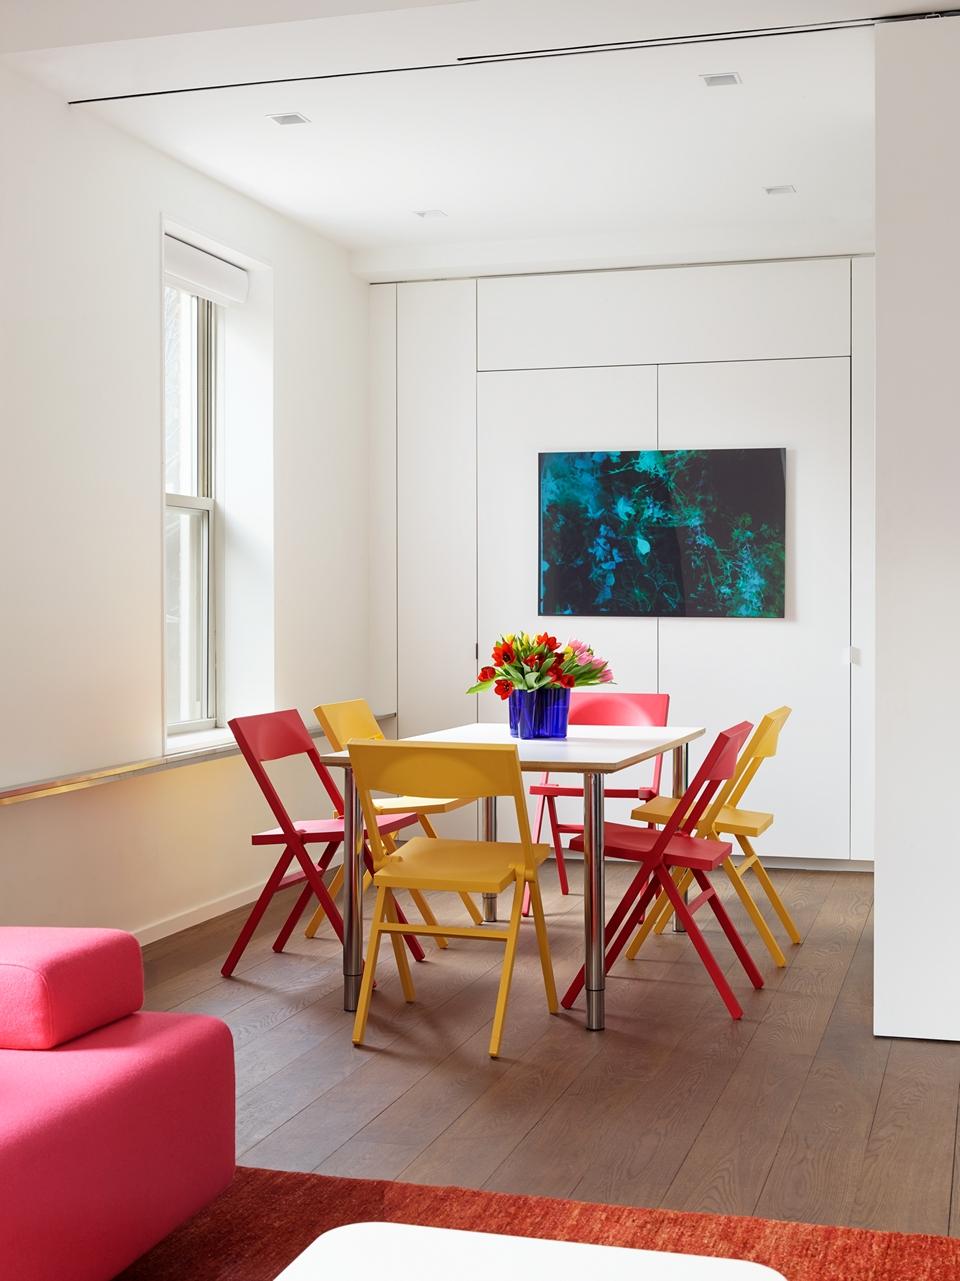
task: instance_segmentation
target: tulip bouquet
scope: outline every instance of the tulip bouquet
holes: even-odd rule
[[[492,664],[481,668],[476,683],[466,693],[473,694],[493,688],[500,698],[506,700],[515,691],[533,691],[556,687],[567,689],[604,684],[613,681],[613,674],[606,660],[595,656],[591,648],[579,640],[572,640],[561,649],[556,637],[545,632],[533,637],[526,633],[502,635],[494,646],[491,655]]]

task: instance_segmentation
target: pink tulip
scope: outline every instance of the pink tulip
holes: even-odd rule
[[[599,680],[600,683],[607,683],[612,682],[614,678],[611,670],[608,668],[600,673]]]
[[[598,670],[603,669],[606,665],[607,660],[598,657],[594,657],[589,660],[589,665]]]

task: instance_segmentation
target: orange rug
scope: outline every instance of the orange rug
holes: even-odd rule
[[[791,1281],[960,1281],[960,1240],[727,1216],[673,1212],[391,1182],[332,1178],[309,1174],[239,1168],[234,1183],[218,1200],[129,1269],[116,1281],[270,1281],[321,1232],[349,1222],[380,1220],[738,1258],[767,1264]]]

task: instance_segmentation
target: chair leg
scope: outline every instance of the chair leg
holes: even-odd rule
[[[677,885],[670,876],[657,869],[657,875],[699,956],[731,1016],[735,1019],[742,1019],[743,1011],[724,974],[704,938],[679,890]],[[711,904],[716,900],[711,896]]]
[[[475,925],[483,925],[483,920],[482,914],[471,896],[466,892],[460,892],[460,897],[462,902],[472,919]]]
[[[708,901],[718,921],[754,988],[761,989],[764,985],[763,978],[743,940],[733,924],[725,908],[713,888],[706,874],[701,871],[694,871],[695,879],[702,890],[711,892]]]
[[[787,908],[783,903],[759,857],[746,837],[737,837],[738,841],[745,853],[751,859],[750,866],[760,883],[770,903],[787,932],[793,944],[801,944],[802,938]]]
[[[562,896],[570,893],[564,859],[564,852],[562,840],[562,835],[559,830],[559,823],[556,805],[556,798],[551,796],[546,798],[548,805],[548,811],[557,866],[559,884]]]
[[[382,933],[381,926],[383,920],[387,890],[379,886],[374,910],[366,958],[364,964],[352,1037],[353,1045],[362,1045],[369,1012]]]
[[[322,905],[319,905],[305,930],[305,937],[313,938],[326,916],[326,912]],[[342,864],[337,867],[329,887],[330,897],[335,898],[342,888],[344,876]],[[371,874],[365,870],[362,882],[362,892],[368,890],[373,883]]]
[[[529,883],[526,883],[524,890],[522,908],[522,916],[526,918],[529,914],[531,909],[531,895]]]
[[[516,881],[501,976],[489,1047],[490,1058],[498,1058],[517,947],[521,920],[522,895],[523,883]]]
[[[537,798],[536,815],[533,827],[534,833],[533,839],[535,844],[539,844],[541,839],[546,798],[542,795]],[[549,781],[549,773],[546,773],[542,776],[541,783],[546,785]]]
[[[313,894],[312,887],[308,882],[300,894],[273,944],[273,952],[282,953],[291,934],[298,923]],[[317,861],[317,869],[320,874],[324,875],[334,854],[339,846],[339,841],[329,842],[323,853]]]
[[[420,889],[410,889],[409,893],[426,924],[433,926],[438,924],[437,919]],[[433,936],[437,947],[444,950],[448,947],[448,941],[444,936]]]
[[[305,937],[310,939],[314,938],[320,925],[325,918],[326,913],[322,905],[319,904],[305,930]],[[336,870],[329,886],[329,891],[332,898],[336,898],[342,887],[344,873],[342,863]]]
[[[566,895],[570,892],[564,858],[562,835],[559,830],[559,823],[556,805],[556,798],[550,796],[541,798],[546,804],[557,868],[559,884],[562,895]],[[529,916],[531,905],[529,883],[525,886],[522,913],[524,917]]]
[[[722,865],[723,869],[771,956],[777,967],[782,968],[786,965],[785,957],[752,895],[733,863],[731,858],[727,858]]]
[[[684,869],[676,869],[671,874],[678,885],[680,894],[685,896],[693,879],[691,871]],[[661,936],[673,915],[673,907],[668,901],[665,908],[657,920],[654,927],[656,933]]]
[[[549,946],[549,942],[539,883],[535,880],[525,883],[532,905],[537,942],[549,1012],[556,1015],[559,1011],[556,988]]]
[[[404,936],[392,932],[390,936],[395,956],[405,1001],[411,1004],[415,999],[415,992],[408,960],[404,943]],[[392,923],[399,923],[400,911],[393,894],[388,892],[385,904],[385,913],[388,920]]]
[[[605,973],[609,969],[639,918],[648,905],[653,892],[649,871],[644,865],[635,876],[605,927],[604,936],[605,948],[624,919],[629,913],[629,929],[622,930],[615,951],[605,952]],[[561,1000],[562,1006],[567,1009],[571,1008],[585,983],[585,967],[582,965]]]
[[[270,901],[277,890],[292,860],[294,851],[287,845],[264,886],[229,954],[221,969],[221,974],[225,977],[230,977],[259,923]]]
[[[644,918],[626,951],[626,956],[630,961],[635,959],[642,945],[658,923],[662,915],[672,916],[673,910],[665,893],[661,892]]]

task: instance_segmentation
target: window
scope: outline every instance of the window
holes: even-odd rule
[[[164,292],[164,442],[165,492],[164,537],[165,592],[164,611],[165,715],[168,734],[210,728],[216,724],[215,600],[216,594],[214,549],[216,529],[214,467],[217,415],[217,352],[220,308],[214,303],[168,283]]]

